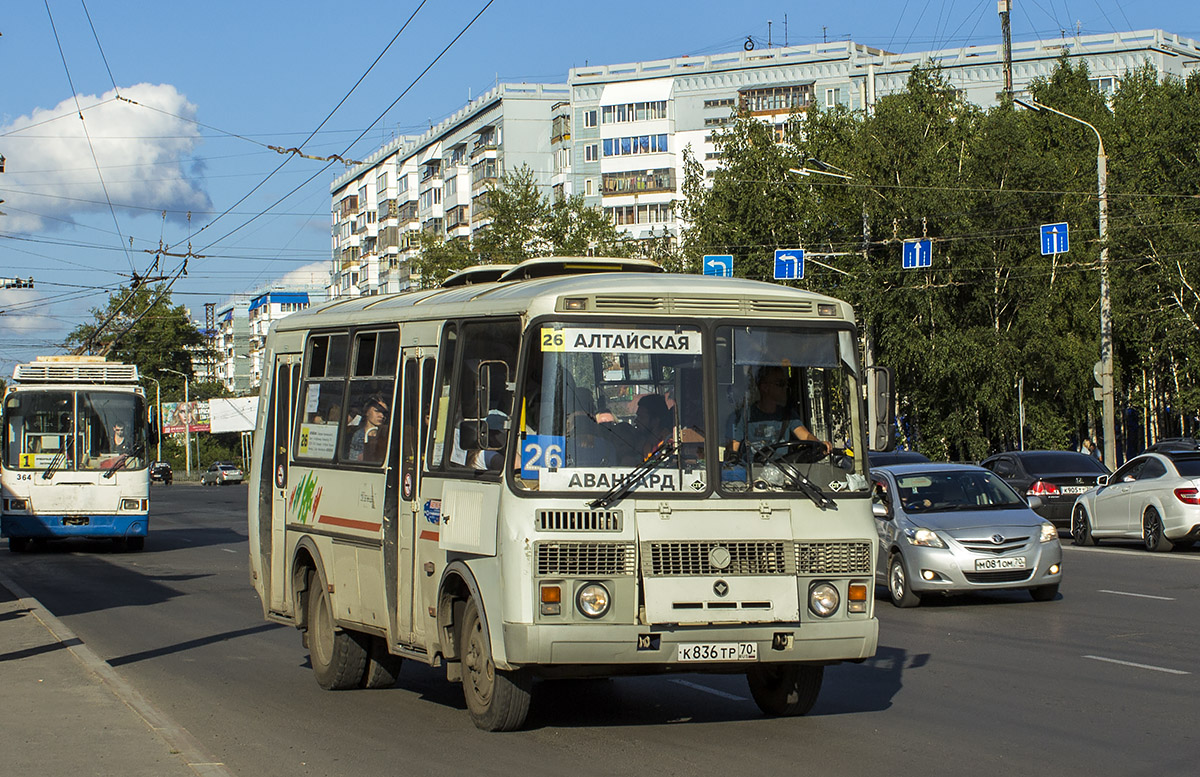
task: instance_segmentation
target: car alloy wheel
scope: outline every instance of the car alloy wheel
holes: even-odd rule
[[[1085,509],[1081,506],[1077,506],[1073,516],[1071,525],[1072,543],[1077,546],[1092,546],[1097,544],[1097,540],[1093,537],[1089,521]]]
[[[1173,543],[1165,537],[1163,526],[1158,512],[1152,507],[1147,509],[1143,520],[1144,538],[1144,545],[1147,550],[1153,552],[1163,552],[1172,549]]]

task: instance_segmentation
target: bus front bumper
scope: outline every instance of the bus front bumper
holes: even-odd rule
[[[0,519],[0,536],[5,537],[44,539],[83,537],[118,538],[148,536],[148,520],[145,514],[93,514],[85,516],[69,515],[15,515],[5,514]]]
[[[878,620],[871,618],[825,622],[781,623],[697,627],[593,624],[557,625],[504,623],[502,628],[507,667],[497,663],[502,668],[532,667],[550,674],[635,674],[659,672],[744,672],[755,663],[792,662],[832,663],[867,659],[875,654],[878,642]],[[709,657],[714,653],[728,655],[732,650],[744,657],[732,661]],[[746,643],[753,643],[755,659],[747,659]],[[714,650],[697,650],[697,646],[723,646]]]

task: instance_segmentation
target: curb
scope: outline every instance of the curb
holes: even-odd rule
[[[114,695],[134,712],[160,737],[172,753],[179,756],[198,777],[236,777],[223,763],[212,759],[203,752],[200,742],[185,729],[174,722],[117,673],[115,669],[95,653],[61,621],[12,579],[0,571],[0,584],[7,588],[84,667],[98,677]]]

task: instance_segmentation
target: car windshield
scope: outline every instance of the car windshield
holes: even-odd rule
[[[904,510],[909,513],[922,512],[944,512],[965,510],[1000,509],[1027,507],[1027,503],[999,477],[988,471],[970,470],[935,471],[912,473],[897,476],[897,495]]]
[[[1086,454],[1068,451],[1026,454],[1021,457],[1027,470],[1032,474],[1041,475],[1072,474],[1084,473],[1107,474],[1108,470],[1100,461]]]

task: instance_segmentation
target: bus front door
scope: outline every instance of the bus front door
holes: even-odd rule
[[[287,494],[289,474],[289,443],[296,393],[298,389],[301,354],[279,354],[276,359],[271,404],[274,413],[271,436],[264,441],[263,466],[271,466],[272,498],[268,587],[270,591],[270,607],[272,611],[288,614],[288,601],[290,597],[290,583],[287,573],[287,552],[285,530],[287,519]]]
[[[431,585],[435,591],[437,583],[418,562],[417,544],[437,527],[429,523],[429,508],[420,501],[420,483],[424,460],[425,436],[428,424],[435,360],[427,355],[428,349],[410,347],[402,350],[402,362],[400,396],[399,485],[400,490],[396,574],[399,638],[414,645],[426,645],[426,603]]]

